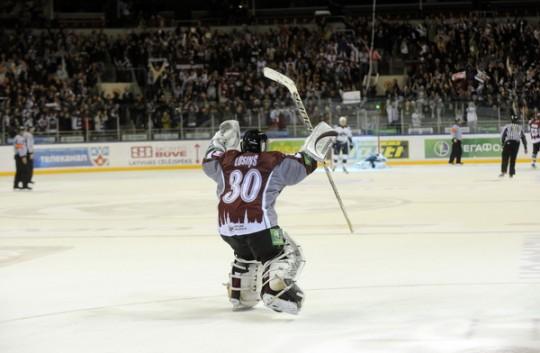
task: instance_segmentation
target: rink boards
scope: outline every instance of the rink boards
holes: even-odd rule
[[[65,173],[140,170],[181,169],[199,168],[208,144],[208,140],[184,140],[182,141],[156,141],[71,144],[49,144],[36,145],[34,160],[36,173]],[[431,135],[427,136],[384,136],[379,140],[375,137],[354,137],[348,163],[353,164],[363,160],[367,156],[380,150],[388,159],[390,165],[440,164],[447,163],[451,148],[451,141],[448,135]],[[499,163],[501,152],[500,136],[496,134],[489,135],[465,135],[463,141],[463,159],[465,163]],[[14,171],[13,146],[1,146],[0,151],[0,176],[12,175]],[[277,150],[287,153],[295,153],[301,146],[304,139],[273,139],[270,144],[270,150]],[[521,147],[517,161],[524,162],[530,161]]]

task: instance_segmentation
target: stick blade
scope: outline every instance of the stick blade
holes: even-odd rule
[[[264,67],[263,70],[263,74],[264,76],[285,86],[290,91],[296,91],[296,86],[294,82],[290,78],[275,70],[268,67]]]

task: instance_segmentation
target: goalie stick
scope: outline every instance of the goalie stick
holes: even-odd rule
[[[302,119],[309,132],[313,132],[313,127],[304,105],[299,94],[295,83],[288,77],[268,67],[264,67],[263,72],[264,76],[286,87],[290,93]],[[354,231],[351,222],[345,209],[342,200],[328,168],[325,162],[323,162],[323,167],[330,183],[339,205],[347,223],[349,229],[352,234]]]

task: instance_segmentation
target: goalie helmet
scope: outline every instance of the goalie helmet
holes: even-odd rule
[[[339,125],[342,126],[346,126],[347,124],[347,118],[345,116],[341,116],[343,117],[340,117],[338,121],[339,121]]]
[[[511,116],[511,122],[514,123],[518,123],[519,119],[519,117],[517,115],[513,114]]]
[[[259,129],[253,129],[245,132],[240,146],[242,152],[249,152],[258,153],[266,151],[267,147],[267,143],[268,139],[266,134],[262,133]]]

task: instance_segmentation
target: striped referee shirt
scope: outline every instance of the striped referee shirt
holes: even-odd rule
[[[13,144],[14,146],[14,151],[15,155],[17,155],[21,157],[25,157],[26,156],[28,151],[27,148],[25,138],[21,135],[20,134],[15,136]]]
[[[510,123],[512,124],[508,124],[503,128],[502,135],[502,142],[503,144],[508,141],[514,141],[519,142],[520,140],[523,142],[525,149],[527,145],[527,143],[526,138],[521,125],[516,124],[514,123]]]
[[[454,139],[461,141],[462,139],[462,132],[459,125],[458,124],[454,124],[451,129],[451,137]]]

